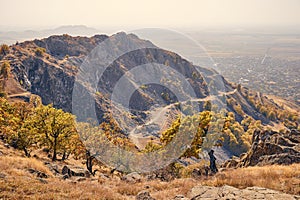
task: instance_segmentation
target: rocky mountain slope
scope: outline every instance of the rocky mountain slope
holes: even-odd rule
[[[118,58],[111,66],[112,70],[107,72],[109,75],[104,77],[104,80],[100,80],[98,84],[101,84],[107,81],[111,81],[110,85],[114,83],[113,77],[120,77],[120,73],[124,73],[134,67],[140,65],[150,62],[166,64],[183,74],[192,86],[198,98],[205,98],[213,92],[209,90],[208,84],[214,81],[223,81],[224,88],[223,92],[228,91],[232,91],[238,86],[229,83],[221,77],[215,71],[199,67],[200,74],[191,63],[174,53],[157,48],[151,42],[142,40],[131,34],[119,33],[110,37],[105,35],[96,35],[90,38],[84,37],[72,37],[67,35],[53,36],[40,40],[27,41],[19,44],[13,45],[10,48],[9,55],[1,56],[1,60],[8,60],[11,64],[13,76],[20,84],[24,88],[28,91],[34,94],[40,95],[45,104],[52,103],[57,107],[62,108],[67,111],[71,111],[70,103],[71,94],[74,82],[74,77],[86,57],[95,47],[108,38],[115,40],[117,45],[108,47],[106,51],[112,51],[109,53],[116,54],[121,49],[125,49],[132,45],[148,46],[146,48],[131,52]],[[259,114],[253,111],[253,107],[249,106],[245,98],[241,94],[241,90],[231,94],[234,99],[240,103],[245,111],[255,118],[259,118],[268,121]],[[160,92],[164,89],[153,86],[148,90],[159,90],[155,97],[161,100]],[[38,48],[45,48],[45,52],[41,57],[35,53]],[[137,104],[138,109],[147,109],[147,105],[141,105]],[[265,97],[261,96],[262,101],[268,101]],[[170,103],[171,100],[176,100],[171,98],[169,102],[165,101],[164,103]],[[105,90],[111,90],[108,85]],[[147,104],[152,100],[146,99]],[[144,96],[144,93],[137,96]]]
[[[222,106],[235,115],[232,119],[228,115],[228,126],[233,129],[230,135],[237,134],[236,129],[246,129],[254,122],[250,119],[261,120],[263,125],[276,126],[291,130],[282,132],[268,131],[254,131],[250,149],[247,153],[225,163],[223,167],[243,167],[259,165],[299,163],[299,132],[298,105],[291,107],[284,101],[276,101],[269,97],[227,81],[215,71],[196,66],[174,53],[155,47],[151,42],[140,39],[134,35],[121,33],[112,36],[98,35],[91,37],[52,36],[41,40],[28,41],[10,46],[7,53],[0,55],[1,62],[9,61],[11,68],[11,75],[6,84],[6,90],[11,101],[23,100],[28,101],[31,94],[39,95],[45,105],[51,103],[56,107],[72,113],[73,93],[78,74],[84,69],[85,63],[92,64],[85,79],[80,79],[80,85],[83,89],[82,97],[91,96],[100,122],[107,120],[112,110],[115,109],[120,118],[125,122],[134,120],[138,125],[136,131],[149,132],[148,128],[159,136],[159,129],[168,128],[178,112],[177,107],[179,101],[189,104],[196,103],[200,111],[211,110],[215,106]],[[63,198],[67,194],[74,198],[82,198],[82,192],[87,193],[87,198],[94,198],[98,191],[108,199],[136,199],[140,198],[171,199],[200,199],[204,198],[213,199],[219,198],[232,199],[238,197],[247,199],[258,198],[282,198],[299,199],[299,197],[285,194],[271,190],[251,186],[260,178],[256,186],[265,187],[269,186],[269,179],[276,183],[269,188],[277,189],[283,187],[281,191],[299,195],[299,172],[291,169],[300,165],[282,166],[265,166],[256,169],[240,168],[236,172],[226,169],[213,177],[199,175],[206,185],[222,186],[226,180],[233,185],[247,188],[239,189],[227,186],[220,187],[196,186],[199,180],[189,179],[182,179],[166,182],[158,180],[147,180],[147,176],[137,175],[139,183],[128,183],[132,174],[111,174],[109,169],[98,165],[100,173],[93,177],[77,177],[75,170],[83,169],[83,165],[77,160],[72,160],[51,162],[45,153],[37,152],[33,158],[25,158],[16,155],[14,150],[7,145],[0,145],[0,186],[1,195],[5,198],[12,197],[11,190],[16,191],[27,196],[34,194],[38,199],[37,187],[44,198],[58,190],[57,197]],[[148,63],[154,63],[169,67],[171,72],[178,72],[184,77],[181,82],[171,79],[176,76],[172,74],[160,74],[158,83],[152,83],[136,85],[132,96],[129,100],[128,110],[124,110],[111,106],[112,93],[121,78],[126,75],[130,87],[154,72],[148,67],[142,73],[135,73],[131,71],[137,66],[143,66]],[[111,41],[101,53],[97,65],[93,65],[93,50],[107,40]],[[181,169],[188,174],[193,172],[193,165],[186,164],[182,158]],[[170,88],[177,88],[183,99],[179,99],[172,90],[162,86],[169,84]],[[195,93],[194,97],[190,97],[187,89],[185,83],[189,84]],[[82,105],[81,112],[88,113],[91,108]],[[105,56],[118,57],[108,64]],[[103,76],[99,77],[101,69],[104,65],[109,65],[103,72]],[[224,155],[225,150],[220,147],[216,147],[221,149],[220,158]],[[189,106],[183,109],[185,113],[189,113]],[[187,158],[199,164],[199,160],[192,158]],[[131,49],[137,49],[124,54],[120,53]],[[90,80],[97,80],[92,88]],[[123,103],[118,96],[114,101]],[[126,183],[133,187],[123,187]],[[86,174],[79,172],[80,176]],[[236,145],[241,145],[237,140]],[[227,152],[230,157],[232,152]],[[66,179],[65,175],[71,176]],[[244,177],[248,172],[249,176]],[[237,184],[237,180],[242,181]],[[97,90],[92,89],[96,86]]]
[[[158,48],[149,41],[143,40],[132,34],[118,33],[112,36],[96,35],[92,37],[74,37],[67,35],[53,36],[39,40],[28,41],[10,46],[8,53],[0,56],[1,62],[8,60],[11,67],[12,77],[6,89],[11,99],[21,98],[27,100],[30,94],[40,95],[44,104],[52,104],[57,108],[61,108],[66,111],[72,112],[74,85],[86,63],[90,62],[91,69],[80,83],[83,88],[81,95],[84,99],[89,95],[95,104],[96,112],[99,122],[108,121],[113,109],[120,118],[119,123],[128,124],[132,122],[138,125],[150,124],[141,128],[138,132],[144,132],[145,128],[154,136],[158,134],[160,130],[164,130],[169,127],[178,113],[177,102],[183,102],[170,88],[176,88],[186,104],[196,104],[199,111],[205,110],[205,103],[208,102],[235,114],[236,119],[240,122],[249,116],[256,120],[260,120],[265,125],[281,124],[285,123],[290,127],[297,128],[297,123],[299,111],[297,107],[286,113],[286,107],[276,102],[267,96],[229,82],[213,70],[195,66],[175,53]],[[127,77],[128,83],[122,86],[127,89],[133,86],[135,90],[129,100],[128,110],[121,109],[115,105],[111,105],[112,94],[114,89],[123,76]],[[170,70],[159,75],[158,83],[134,85],[143,80],[147,80],[149,74],[154,74],[153,70],[149,69],[134,74],[132,70],[137,66],[142,66],[148,63],[166,66]],[[94,103],[89,107],[77,102],[78,109],[87,119],[94,108]],[[105,43],[105,49],[98,52],[95,64],[92,51]],[[173,72],[181,74],[184,78],[179,81],[174,78]],[[128,90],[124,89],[121,96],[117,97],[116,102],[121,101]],[[184,84],[188,84],[194,93],[193,98],[189,93],[188,87]],[[104,65],[108,65],[101,77],[98,77]],[[95,84],[91,89],[89,80],[96,80]],[[113,56],[117,57],[110,63],[106,63]],[[159,116],[158,119],[151,119],[151,116]],[[122,127],[128,131],[131,127]],[[165,122],[161,124],[163,118]],[[124,134],[130,134],[125,131]]]
[[[253,135],[252,144],[250,150],[246,153],[241,155],[240,158],[234,158],[225,162],[222,167],[244,167],[260,165],[259,166],[278,164],[288,165],[294,163],[300,163],[300,132],[294,129],[291,130],[284,133],[280,133],[273,131],[255,131]]]

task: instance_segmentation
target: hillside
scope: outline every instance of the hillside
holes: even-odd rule
[[[90,37],[72,37],[67,35],[53,36],[40,40],[29,41],[13,45],[9,48],[9,52],[1,56],[2,61],[6,60],[10,62],[12,77],[7,88],[9,97],[26,98],[27,92],[38,95],[42,98],[43,105],[52,103],[56,108],[61,108],[68,112],[72,112],[72,95],[74,83],[78,82],[78,72],[80,67],[84,67],[84,59],[94,59],[93,55],[89,54],[94,48],[108,40],[110,43],[102,50],[101,54],[118,55],[126,50],[125,54],[113,61],[100,80],[96,79],[95,74],[100,73],[100,68],[93,68],[90,73],[86,71],[85,78],[89,77],[82,85],[88,84],[92,80],[97,81],[96,110],[99,122],[107,121],[105,113],[111,113],[114,109],[125,117],[119,123],[125,124],[132,118],[136,119],[134,123],[140,124],[147,123],[148,110],[153,110],[153,106],[160,108],[182,101],[177,99],[178,93],[186,100],[191,99],[199,105],[198,112],[202,111],[204,103],[208,101],[235,114],[237,121],[241,121],[249,116],[256,120],[260,120],[265,125],[284,122],[282,115],[287,115],[285,107],[264,95],[228,82],[214,71],[196,66],[174,53],[155,47],[151,42],[140,39],[132,34],[119,33],[113,36],[97,35]],[[183,86],[172,77],[166,74],[170,71],[166,71],[157,84],[152,84],[136,86],[129,103],[130,113],[121,113],[125,111],[110,106],[111,92],[124,73],[130,82],[136,82],[147,79],[148,74],[153,74],[152,70],[141,73],[128,75],[135,66],[140,66],[148,63],[162,64],[170,67],[183,76],[185,81],[191,86],[195,95],[192,97]],[[170,126],[176,112],[167,108],[171,117],[164,126]],[[295,107],[288,114],[295,121],[299,108]],[[102,66],[110,59],[101,59],[92,64]],[[176,95],[169,89],[182,88]],[[89,96],[94,94],[89,88],[85,91]],[[162,125],[156,125],[155,130],[163,129]],[[90,108],[81,109],[79,104],[79,109],[84,110],[88,113]],[[38,51],[46,51],[40,55]],[[125,127],[127,131],[131,127]],[[170,88],[165,87],[168,83]],[[138,49],[132,51],[129,49]]]
[[[70,178],[66,179],[55,171],[61,172],[62,166],[67,166],[79,169],[84,169],[81,163],[73,159],[63,162],[60,161],[54,162],[47,158],[44,153],[37,151],[35,157],[31,158],[25,158],[17,151],[0,142],[0,198],[9,199],[22,199],[26,198],[33,199],[125,199],[138,199],[137,196],[148,196],[149,194],[156,199],[163,200],[186,197],[188,199],[217,198],[221,196],[231,199],[235,196],[251,199],[258,196],[267,199],[299,199],[300,189],[297,185],[299,184],[299,164],[287,166],[277,166],[253,167],[233,170],[233,169],[224,171],[216,175],[216,177],[186,178],[176,179],[171,181],[149,180],[146,175],[137,180],[130,180],[122,179],[122,175],[118,174],[110,174],[102,168],[100,173],[93,177],[74,176]],[[285,194],[281,192],[290,193]]]
[[[101,194],[102,199],[150,199],[150,195],[157,199],[170,199],[182,196],[192,199],[213,198],[220,196],[231,198],[235,195],[246,198],[261,196],[271,199],[275,197],[297,199],[297,196],[287,195],[279,192],[299,195],[299,175],[297,170],[299,166],[299,107],[295,104],[276,97],[271,97],[227,81],[213,70],[194,65],[175,53],[158,48],[149,41],[143,40],[132,34],[119,33],[111,36],[97,35],[90,37],[72,37],[68,35],[54,36],[40,40],[28,41],[10,46],[2,45],[0,53],[1,74],[0,123],[0,178],[1,184],[0,197],[9,198],[27,197],[33,194],[35,198],[79,198],[96,199],[95,194]],[[102,141],[103,135],[108,139],[108,143],[125,149],[133,155],[151,155],[152,152],[164,155],[180,149],[178,157],[170,159],[167,164],[151,163],[151,157],[144,157],[142,169],[135,156],[120,156],[118,151],[107,151],[105,155],[118,161],[108,166],[96,157],[108,149],[109,145],[105,141],[97,151],[90,147]],[[209,170],[207,152],[211,149],[215,149],[218,167],[224,167],[216,174]],[[14,196],[10,191],[17,191],[21,196]],[[97,123],[89,121],[93,116]],[[228,169],[233,167],[246,167],[239,169]],[[191,144],[182,146],[187,140]],[[270,177],[274,183],[269,185]],[[185,134],[180,134],[180,130],[184,130]],[[247,178],[239,174],[248,174]],[[177,144],[173,140],[183,142]],[[124,186],[129,183],[132,187]],[[88,194],[82,196],[83,191]],[[190,138],[192,132],[196,133]]]

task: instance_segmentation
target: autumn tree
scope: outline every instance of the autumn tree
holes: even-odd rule
[[[4,92],[5,92],[5,89],[7,81],[9,77],[10,71],[10,65],[8,61],[4,61],[1,65],[0,69],[0,73],[1,87],[1,91]]]
[[[76,133],[75,124],[75,118],[72,114],[67,113],[60,109],[56,109],[51,105],[43,106],[41,105],[35,109],[33,116],[31,118],[31,122],[33,125],[30,129],[40,136],[40,144],[43,144],[49,147],[53,152],[52,159],[53,161],[57,160],[57,155],[59,151],[64,150],[67,141]]]
[[[3,55],[4,56],[8,54],[9,52],[9,46],[5,44],[2,44],[0,47],[0,55]]]
[[[37,141],[36,136],[31,130],[32,123],[29,120],[30,116],[33,112],[33,108],[31,104],[23,102],[18,102],[12,104],[8,103],[6,99],[0,98],[0,131],[3,138],[8,143],[15,148],[24,151],[25,155],[29,157],[31,149]]]
[[[211,119],[211,112],[209,111],[204,111],[200,113],[195,115],[189,116],[184,117],[183,119],[177,118],[173,123],[170,128],[163,132],[161,137],[160,140],[164,147],[165,146],[171,142],[175,137],[176,136],[178,136],[178,133],[181,132],[193,135],[193,139],[191,143],[186,149],[182,157],[190,157],[194,156],[198,158],[202,148],[203,140],[207,133]],[[183,137],[186,137],[186,134],[182,134]]]
[[[81,122],[79,124],[78,122],[76,127],[79,134],[77,134],[77,143],[75,153],[76,157],[80,158],[84,158],[87,170],[93,175],[95,174],[95,171],[93,170],[93,166],[95,162],[96,154],[100,152],[96,151],[99,150],[97,147],[102,143],[104,139],[103,137],[105,137],[100,130],[100,127],[95,124],[97,123],[89,122],[85,123]],[[95,151],[91,151],[94,149],[98,149]]]
[[[28,120],[30,115],[31,115],[33,110],[30,104],[23,102],[20,102],[13,104],[14,109],[13,116],[13,117],[11,121],[11,129],[9,134],[8,135],[8,140],[10,141],[11,145],[17,149],[23,150],[26,156],[30,158],[30,148],[37,142],[36,137],[30,130],[32,125],[30,121]]]
[[[0,97],[0,137],[5,139],[6,137],[7,139],[8,133],[9,133],[11,129],[12,121],[13,117],[14,109],[12,105],[8,103],[7,99],[3,98]]]

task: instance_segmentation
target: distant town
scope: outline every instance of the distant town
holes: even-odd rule
[[[300,89],[300,79],[299,75],[300,67],[300,60],[287,60],[279,58],[273,58],[269,56],[265,55],[266,56],[246,56],[224,57],[215,57],[214,60],[216,61],[221,74],[225,76],[230,81],[242,84],[243,86],[248,87],[266,94],[275,95],[291,100],[296,101],[299,105]]]

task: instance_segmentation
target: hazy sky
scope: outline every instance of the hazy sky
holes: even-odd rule
[[[236,26],[259,25],[275,25],[300,26],[300,0],[185,0],[181,1],[173,0],[73,0],[0,0],[0,26],[44,27],[49,26],[72,25],[84,25],[101,27],[102,26],[121,26],[152,27],[209,26],[232,25]]]

